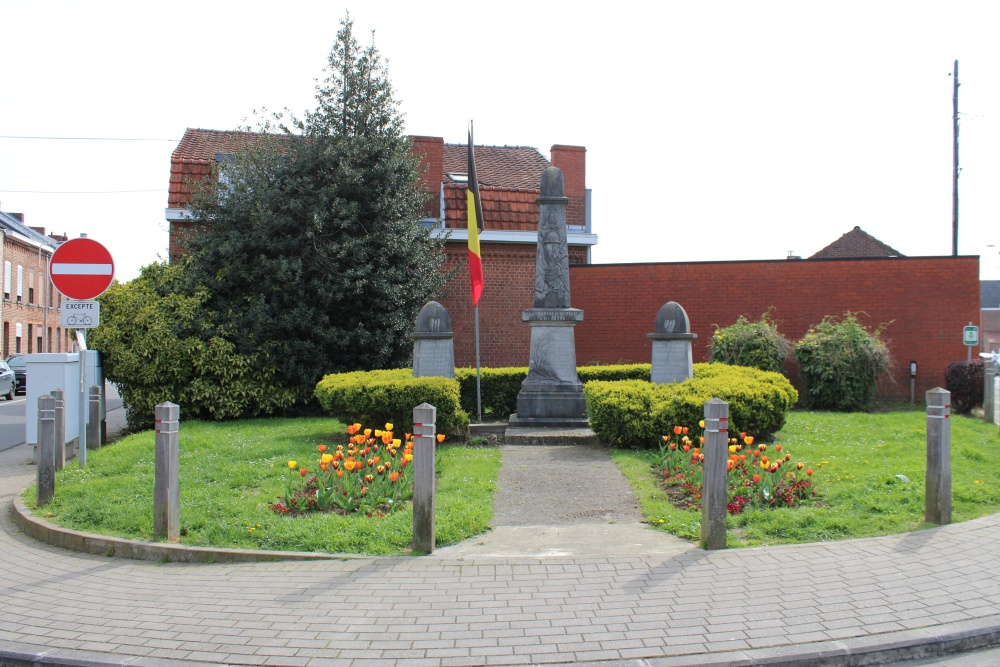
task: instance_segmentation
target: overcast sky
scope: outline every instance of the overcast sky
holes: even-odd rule
[[[84,233],[110,247],[119,280],[133,279],[141,266],[166,257],[168,234],[164,218],[171,152],[187,127],[234,130],[260,108],[312,109],[315,85],[346,10],[365,44],[372,28],[406,118],[406,132],[464,144],[467,121],[474,118],[477,144],[536,146],[546,157],[553,143],[587,147],[587,186],[592,189],[595,263],[767,259],[811,255],[857,225],[907,256],[951,254],[952,61],[960,60],[961,157],[959,254],[981,255],[981,278],[1000,279],[1000,11],[991,2],[630,2],[599,3],[543,2],[331,1],[237,2],[176,0],[166,3],[0,0],[0,136],[166,139],[171,141],[84,141],[0,138],[0,210],[25,213],[27,223],[74,236]]]

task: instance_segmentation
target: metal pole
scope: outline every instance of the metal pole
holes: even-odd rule
[[[701,514],[701,545],[704,550],[726,549],[726,526],[728,491],[728,474],[727,470],[728,448],[728,404],[720,399],[714,398],[704,403],[705,433],[703,472],[703,490]]]
[[[57,471],[64,468],[66,459],[65,434],[66,425],[65,420],[65,392],[60,387],[50,392],[54,399],[55,431],[55,463]]]
[[[86,377],[86,330],[77,330],[79,342],[81,342],[79,354],[79,369],[80,373],[79,394],[79,417],[78,440],[78,463],[80,468],[85,468],[87,456],[87,400]]]
[[[959,126],[958,93],[959,86],[958,73],[958,60],[954,60],[953,78],[953,219],[952,223],[953,231],[952,255],[958,256],[958,233],[959,199],[958,184],[960,171],[959,164]]]
[[[475,328],[476,362],[476,376],[477,398],[477,417],[479,422],[482,423],[481,390],[480,355],[480,342],[479,319],[479,311],[478,304],[475,305]]]
[[[941,525],[950,523],[952,506],[950,455],[950,392],[939,387],[926,392],[926,462],[925,485],[925,522]]]
[[[36,503],[38,507],[44,506],[53,498],[55,487],[55,457],[54,453],[55,419],[55,399],[49,394],[38,397],[38,456],[36,476]]]
[[[169,402],[164,402],[154,407],[155,420],[154,471],[154,506],[153,529],[154,537],[172,542],[178,542],[180,535],[179,512],[179,405]]]
[[[414,451],[413,466],[414,484],[413,507],[413,540],[412,547],[414,552],[429,554],[435,550],[435,515],[436,511],[435,492],[436,446],[436,408],[425,402],[413,409],[414,432]]]

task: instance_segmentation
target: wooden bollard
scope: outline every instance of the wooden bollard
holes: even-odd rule
[[[179,405],[168,402],[155,406],[156,429],[155,434],[154,520],[153,525],[154,538],[177,542],[180,536],[179,501]]]
[[[705,403],[704,409],[705,429],[703,472],[703,486],[701,516],[701,545],[705,550],[726,549],[726,527],[728,492],[728,474],[727,470],[728,450],[728,404],[720,399],[714,398]]]
[[[97,449],[102,446],[101,433],[101,388],[97,385],[92,385],[89,389],[89,399],[88,403],[89,411],[87,442],[89,449]]]
[[[435,514],[436,508],[435,495],[436,427],[436,408],[425,402],[413,409],[414,435],[414,454],[413,543],[412,547],[414,552],[429,554],[433,552],[435,545]]]
[[[66,458],[66,445],[65,430],[66,426],[65,415],[65,392],[60,388],[54,389],[51,393],[54,399],[54,449],[55,469],[58,471],[64,469]]]
[[[54,495],[55,485],[55,399],[50,395],[43,395],[38,398],[38,453],[36,487],[36,504],[40,508],[51,501]]]
[[[925,482],[925,522],[942,525],[951,523],[951,504],[950,435],[950,392],[941,388],[936,388],[926,392],[927,415],[926,422],[926,454],[927,464]]]

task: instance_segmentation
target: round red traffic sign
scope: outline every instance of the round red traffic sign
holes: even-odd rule
[[[114,277],[114,265],[111,255],[103,245],[89,238],[77,238],[65,242],[58,247],[51,258],[49,273],[53,284],[60,293],[69,298],[79,300],[93,299],[103,293],[110,285]]]

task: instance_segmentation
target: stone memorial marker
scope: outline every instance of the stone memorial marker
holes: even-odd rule
[[[693,377],[692,340],[698,336],[690,332],[690,322],[685,310],[678,304],[671,301],[662,306],[657,316],[655,324],[655,332],[646,336],[652,340],[652,357],[651,382],[655,384],[682,382]]]
[[[542,173],[541,192],[537,200],[540,210],[537,249],[534,307],[522,311],[522,318],[531,328],[529,362],[529,372],[517,397],[517,413],[511,416],[509,425],[513,427],[549,426],[561,428],[587,426],[586,407],[582,384],[577,376],[574,331],[575,324],[583,320],[583,311],[570,307],[569,263],[566,224],[566,208],[569,200],[564,195],[564,182],[561,170],[551,166]]]
[[[415,332],[408,336],[414,340],[413,367],[413,378],[433,376],[455,378],[454,345],[454,336],[448,312],[443,305],[435,301],[429,301],[421,310],[416,319]]]

